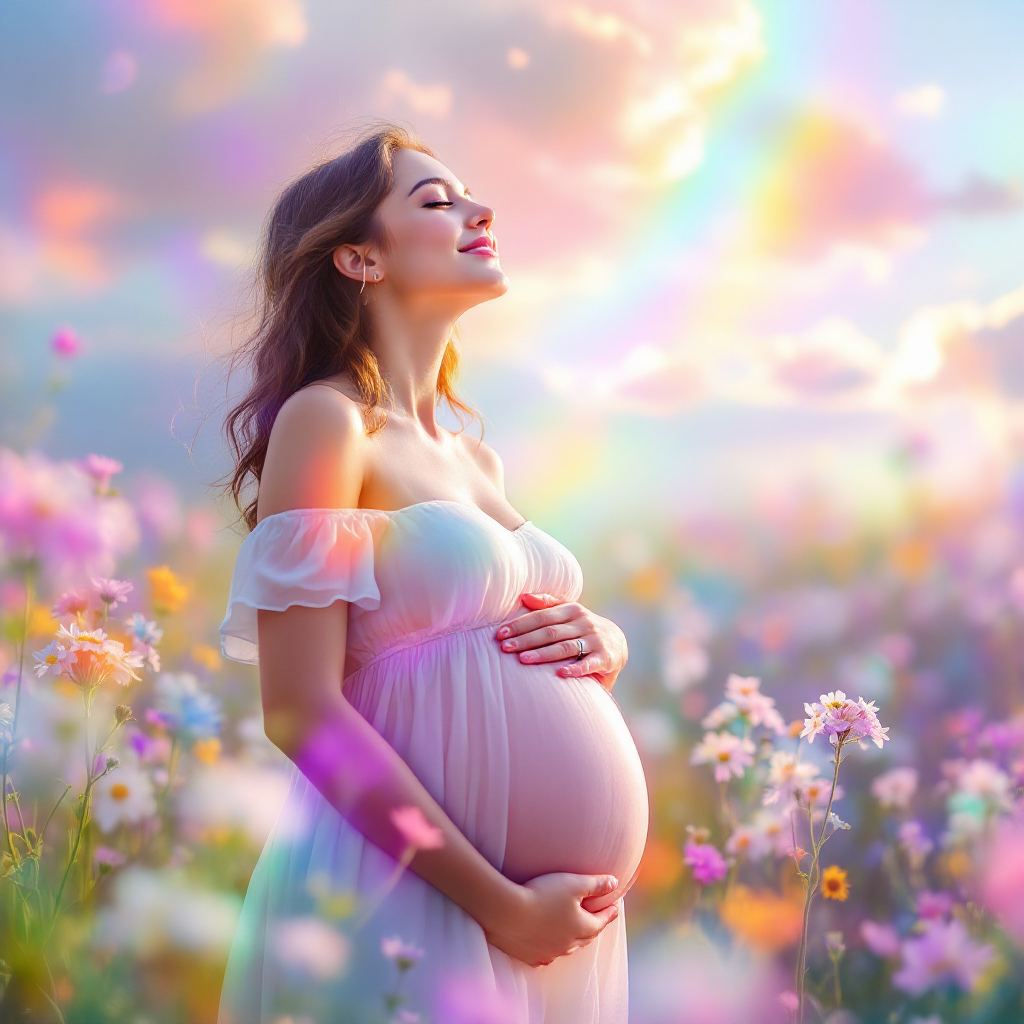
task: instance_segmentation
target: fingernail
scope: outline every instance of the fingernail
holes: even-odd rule
[[[536,660],[536,655],[532,653],[528,652],[524,652],[521,657],[524,662],[531,662]]]
[[[507,651],[514,650],[516,646],[515,641],[511,640],[507,640],[502,642],[502,648]]]
[[[497,637],[500,639],[508,636],[510,632],[509,627],[502,627],[497,633]]]

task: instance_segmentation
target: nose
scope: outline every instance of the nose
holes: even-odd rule
[[[493,209],[480,203],[473,203],[474,208],[470,214],[469,226],[475,228],[482,228],[485,230],[489,230],[495,218],[495,214]]]

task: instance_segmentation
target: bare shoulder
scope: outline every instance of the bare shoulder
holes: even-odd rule
[[[478,467],[495,486],[500,493],[504,494],[504,470],[502,461],[496,450],[481,439],[468,437],[463,433],[458,435],[466,451],[473,459]]]
[[[357,506],[363,482],[366,453],[366,438],[361,408],[350,398],[332,387],[312,386],[302,389],[289,397],[281,407],[272,427],[259,488],[258,518],[295,508],[349,508]]]

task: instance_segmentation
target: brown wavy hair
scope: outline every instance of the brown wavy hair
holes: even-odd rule
[[[360,283],[336,271],[332,253],[339,245],[375,242],[386,254],[389,240],[377,215],[380,204],[393,188],[393,154],[401,148],[436,156],[413,132],[391,122],[378,122],[362,132],[340,155],[320,161],[285,187],[274,204],[262,234],[254,283],[256,298],[253,328],[230,356],[230,373],[240,364],[250,370],[250,385],[244,397],[228,411],[223,428],[236,465],[223,489],[229,492],[250,531],[257,525],[257,494],[243,507],[240,496],[250,475],[259,485],[273,424],[284,402],[301,388],[320,379],[346,373],[362,399],[367,435],[383,429],[387,416],[381,407],[389,391],[370,343],[370,320],[359,298]],[[437,401],[445,400],[465,427],[461,414],[480,419],[479,414],[456,395],[459,356],[452,337],[443,354],[437,382]]]

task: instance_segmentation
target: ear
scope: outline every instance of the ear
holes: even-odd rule
[[[344,244],[335,249],[333,255],[333,263],[340,273],[353,280],[361,282],[363,278],[364,262],[368,272],[367,277],[372,279],[372,271],[377,265],[375,260],[370,256],[368,247],[360,247]]]

